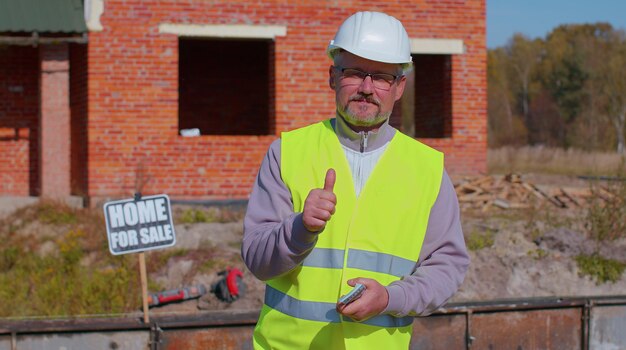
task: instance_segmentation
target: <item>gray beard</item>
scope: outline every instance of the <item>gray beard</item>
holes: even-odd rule
[[[338,106],[337,111],[344,119],[348,123],[355,126],[365,126],[363,127],[373,126],[381,124],[389,118],[391,114],[391,112],[381,114],[379,113],[372,117],[368,117],[364,119],[357,117],[350,112],[346,109],[340,108]]]

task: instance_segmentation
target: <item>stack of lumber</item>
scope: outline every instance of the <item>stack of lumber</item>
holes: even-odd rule
[[[587,200],[591,195],[609,198],[613,195],[606,190],[601,188],[592,191],[590,188],[558,187],[539,187],[529,182],[523,181],[519,174],[510,174],[502,176],[485,176],[474,178],[465,178],[454,186],[462,209],[468,208],[479,209],[486,211],[494,207],[505,209],[520,209],[535,206],[539,203],[546,203],[561,208],[581,207],[587,204]]]

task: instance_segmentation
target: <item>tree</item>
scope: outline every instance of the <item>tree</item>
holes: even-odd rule
[[[533,78],[534,71],[539,61],[539,54],[541,50],[541,44],[540,40],[532,41],[521,34],[517,34],[507,43],[506,47],[488,51],[488,70],[489,128],[492,135],[488,138],[491,146],[518,144],[524,144],[528,142],[527,126],[529,118],[529,106],[536,84]]]
[[[622,153],[626,152],[626,35],[623,30],[616,30],[606,23],[562,25],[554,29],[545,39],[530,40],[520,34],[513,35],[506,46],[488,51],[488,81],[489,145],[495,146],[525,143],[596,150],[616,149]]]
[[[490,146],[499,146],[509,144],[515,139],[513,128],[514,122],[513,105],[515,100],[511,93],[507,73],[508,57],[503,49],[495,49],[488,52],[488,140]]]
[[[532,75],[539,61],[542,48],[542,44],[540,40],[531,41],[522,34],[516,33],[507,45],[506,50],[510,59],[510,65],[515,73],[514,83],[516,83],[515,87],[520,97],[521,110],[524,121],[528,124],[529,118],[529,106],[530,94],[532,79]]]
[[[614,128],[617,146],[616,149],[618,153],[626,154],[626,142],[625,138],[626,126],[626,35],[624,30],[612,32],[609,39],[609,44],[605,53],[605,62],[601,67],[597,75],[598,83],[602,88],[602,97],[601,102],[602,108],[606,116]]]

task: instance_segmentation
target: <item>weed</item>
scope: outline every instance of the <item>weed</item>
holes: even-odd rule
[[[580,270],[580,274],[590,276],[596,280],[596,284],[602,284],[608,282],[614,283],[614,282],[618,281],[626,268],[626,264],[615,260],[603,258],[597,254],[591,255],[578,255],[575,259]]]
[[[171,258],[185,256],[190,252],[186,249],[180,248],[169,249],[152,251],[147,257],[148,259],[149,272],[159,271],[163,267],[166,265]]]
[[[71,268],[75,267],[83,256],[84,253],[80,243],[80,238],[84,237],[84,233],[80,230],[75,230],[68,233],[61,239],[58,242],[58,244],[61,256],[62,259],[66,268]]]
[[[236,222],[242,220],[245,214],[245,210],[243,208],[227,206],[222,207],[212,206],[210,207],[204,207],[200,208],[194,207],[184,209],[179,207],[174,209],[174,218],[176,223],[184,224],[203,223],[219,223]]]
[[[198,271],[203,273],[210,272],[215,269],[215,268],[218,264],[218,262],[214,259],[209,259],[205,261],[198,267]]]
[[[476,231],[472,231],[467,239],[467,248],[470,250],[475,251],[479,250],[493,246],[494,242],[495,231],[488,229],[488,230],[481,232]]]
[[[186,223],[190,224],[195,223],[207,223],[214,222],[218,221],[214,213],[212,213],[196,209],[197,208],[191,208],[183,211],[178,220],[181,223]]]
[[[149,280],[148,283],[148,291],[160,291],[164,290],[165,287],[161,284],[151,280]]]
[[[538,249],[532,250],[527,253],[530,257],[536,260],[540,260],[544,258],[548,255],[548,252],[543,249],[539,248]]]
[[[75,209],[62,204],[51,202],[41,202],[22,208],[0,222],[0,237],[3,241],[3,245],[0,249],[0,300],[9,301],[0,303],[0,317],[51,316],[65,316],[85,314],[100,314],[119,313],[135,311],[141,303],[141,293],[136,258],[132,256],[113,256],[109,254],[103,217],[101,210]],[[25,238],[20,234],[14,234],[28,225],[38,221],[52,229],[53,235],[49,235],[45,232]],[[56,246],[51,254],[39,255],[36,248],[44,242],[53,242]],[[95,256],[89,267],[80,264],[88,253]]]
[[[239,250],[241,249],[242,242],[240,241],[233,241],[228,243],[228,246],[236,249]]]
[[[236,266],[242,263],[240,257],[237,253],[236,255],[218,256],[213,256],[203,262],[198,267],[198,272],[205,273],[212,273],[216,270],[224,270],[230,267]]]
[[[73,224],[77,222],[76,210],[64,204],[55,202],[42,202],[37,208],[37,213],[39,221],[48,224],[58,225],[67,224]]]
[[[17,263],[18,259],[22,254],[21,248],[17,247],[7,247],[0,252],[1,256],[0,257],[0,272],[6,271],[11,269]]]
[[[62,243],[66,247],[60,249],[62,258],[51,256],[41,257],[31,252],[19,251],[19,259],[15,260],[10,268],[0,272],[0,299],[12,301],[8,303],[0,303],[0,317],[33,316],[64,316],[81,314],[129,312],[137,308],[141,294],[135,266],[131,264],[127,256],[107,259],[105,266],[93,266],[89,268],[80,266],[77,252],[80,248],[73,243],[70,233],[69,241]],[[16,247],[10,247],[15,251]]]
[[[592,195],[588,201],[588,209],[585,217],[585,226],[590,237],[595,240],[598,245],[602,242],[607,241],[611,241],[619,238],[626,237],[626,206],[624,200],[626,197],[626,182],[622,182],[618,184],[609,184],[607,189],[592,185],[591,190]]]

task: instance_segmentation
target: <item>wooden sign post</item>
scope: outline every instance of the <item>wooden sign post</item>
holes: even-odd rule
[[[141,277],[142,299],[143,310],[144,316],[144,323],[148,324],[149,322],[148,302],[147,283],[147,275],[145,259],[145,252],[140,252],[139,255],[140,277]]]
[[[139,253],[139,261],[143,304],[144,322],[149,323],[146,261],[145,260],[145,251],[173,246],[176,241],[169,197],[165,194],[143,197],[138,192],[134,198],[104,203],[104,211],[110,252],[114,255],[126,254],[135,252]]]

